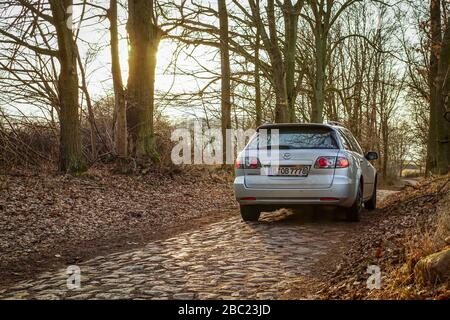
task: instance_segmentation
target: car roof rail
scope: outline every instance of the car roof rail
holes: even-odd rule
[[[334,126],[339,126],[343,127],[345,126],[341,123],[336,121],[328,121],[327,124]]]

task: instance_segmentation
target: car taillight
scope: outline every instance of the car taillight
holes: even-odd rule
[[[261,167],[261,165],[259,159],[256,157],[248,157],[244,159],[237,159],[235,163],[235,168],[240,169],[257,169]]]
[[[336,157],[322,156],[317,159],[314,167],[317,168],[322,169],[343,168],[347,168],[349,165],[349,161],[347,158],[343,157]]]
[[[243,169],[243,165],[241,159],[237,158],[239,159],[236,159],[235,166],[236,169]]]
[[[335,167],[336,157],[328,157],[322,156],[317,159],[315,164],[315,168],[326,169],[333,168]]]
[[[349,160],[347,158],[343,157],[338,157],[336,163],[336,168],[345,168],[349,167]]]
[[[251,169],[255,169],[260,168],[260,163],[258,158],[254,157],[249,157],[251,158],[247,158],[246,168]]]

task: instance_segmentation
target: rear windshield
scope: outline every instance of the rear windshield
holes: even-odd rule
[[[261,149],[270,149],[277,146],[280,149],[338,149],[338,146],[331,131],[326,128],[300,128],[296,129],[279,129],[279,140],[277,145],[273,145],[271,139],[271,131],[267,129],[267,134],[265,134],[258,132],[249,144],[248,149],[252,150]]]

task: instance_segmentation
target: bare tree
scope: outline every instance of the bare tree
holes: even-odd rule
[[[111,73],[112,73],[115,102],[115,114],[114,121],[116,151],[119,158],[126,158],[128,154],[127,135],[126,103],[125,91],[122,79],[122,75],[120,63],[119,50],[119,41],[117,15],[117,0],[110,0],[110,5],[107,14],[110,24],[110,45],[112,65],[111,66]]]
[[[79,117],[78,84],[77,61],[77,48],[73,36],[72,30],[68,28],[67,21],[67,16],[68,8],[74,4],[71,0],[65,0],[61,1],[55,0],[50,0],[49,2],[52,14],[52,21],[56,31],[58,46],[58,58],[60,65],[60,70],[58,82],[60,105],[60,171],[80,172],[83,168],[83,164],[81,150],[80,127]]]
[[[438,113],[436,100],[437,100],[436,84],[435,81],[438,70],[439,56],[438,58],[440,44],[442,39],[441,22],[441,0],[430,0],[430,62],[428,76],[428,81],[430,96],[430,115],[429,122],[430,120],[428,141],[427,164],[427,171],[433,171],[437,166],[437,151],[438,146],[437,139],[438,141],[437,131],[438,127],[437,125]]]
[[[261,37],[262,41],[271,61],[271,68],[272,80],[276,96],[275,122],[286,122],[293,121],[292,117],[295,117],[293,109],[293,101],[294,97],[293,90],[295,63],[295,55],[297,31],[297,23],[303,1],[298,1],[294,7],[290,1],[285,1],[285,18],[287,30],[286,29],[285,57],[280,47],[280,42],[277,29],[277,25],[275,11],[275,2],[272,0],[268,0],[266,8],[268,28],[267,31],[261,16],[259,1],[249,0],[249,4],[251,9],[251,16]],[[289,84],[291,104],[289,104],[287,80],[289,80]],[[285,60],[286,58],[290,69],[288,78],[286,73],[287,67]],[[289,105],[291,105],[291,112],[289,109]]]
[[[449,123],[444,119],[445,107],[445,102],[448,92],[448,86],[446,79],[448,74],[449,58],[448,40],[449,34],[448,27],[444,38],[442,37],[441,8],[441,0],[430,0],[430,53],[429,80],[430,102],[430,120],[428,141],[427,164],[427,171],[436,172],[442,174],[448,172],[449,156],[448,146],[449,142]]]
[[[313,97],[311,121],[320,123],[323,122],[323,111],[325,102],[326,82],[326,70],[330,55],[333,48],[330,44],[330,34],[333,27],[339,20],[342,14],[344,13],[355,4],[362,0],[347,0],[341,3],[333,0],[309,0],[309,7],[312,13],[311,15],[305,14],[301,15],[308,23],[313,33],[314,39],[314,56],[315,70],[313,86]],[[342,39],[338,39],[337,42],[343,41],[347,36]]]
[[[129,39],[129,72],[127,94],[127,121],[131,154],[140,158],[150,158],[157,159],[157,152],[155,148],[155,143],[153,119],[154,107],[154,93],[156,60],[156,56],[159,44],[164,32],[158,27],[154,10],[154,1],[140,0],[130,0],[128,3],[128,17],[127,28]]]
[[[221,64],[221,119],[222,141],[222,157],[223,163],[230,163],[227,160],[227,154],[230,155],[232,150],[228,150],[229,146],[227,141],[231,141],[227,136],[227,129],[231,129],[231,77],[230,62],[228,34],[228,15],[226,3],[226,0],[218,0],[218,7],[220,27],[220,42]]]
[[[259,29],[256,30],[255,49],[255,59],[257,62],[255,63],[254,72],[255,99],[255,122],[256,128],[262,124],[262,111],[261,92],[260,67],[258,62],[260,59],[260,34]]]
[[[437,131],[437,163],[436,165],[438,173],[443,174],[447,173],[449,169],[450,159],[450,123],[445,118],[445,114],[448,107],[450,92],[450,16],[447,21],[446,28],[440,47],[439,54],[439,60],[434,81],[436,93],[436,99],[431,102],[436,104],[435,106],[431,105],[430,109],[435,110]]]

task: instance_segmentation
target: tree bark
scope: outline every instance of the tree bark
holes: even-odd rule
[[[117,156],[120,158],[126,158],[128,154],[127,134],[126,101],[125,92],[122,79],[120,62],[117,17],[117,0],[110,0],[110,6],[108,12],[108,18],[110,22],[110,35],[111,39],[110,42],[111,50],[112,74],[115,100],[115,111],[114,109],[115,117],[114,129],[115,131],[115,144]]]
[[[389,178],[388,177],[388,165],[390,156],[389,155],[389,132],[388,121],[384,116],[382,120],[381,119],[382,125],[382,138],[383,148],[382,169],[382,177],[385,179]]]
[[[267,47],[269,47],[269,53],[272,59],[272,67],[274,86],[276,94],[275,122],[279,123],[288,122],[288,101],[286,85],[286,70],[281,51],[278,44],[278,40],[276,22],[274,0],[268,0],[266,9],[267,11],[269,34],[271,42]]]
[[[447,27],[443,37],[442,42],[440,47],[439,60],[435,82],[436,84],[436,101],[435,99],[436,107],[436,118],[437,150],[436,156],[437,162],[437,172],[440,174],[447,174],[449,165],[450,123],[445,119],[444,115],[446,111],[446,102],[449,96],[450,90],[450,18],[448,18]]]
[[[95,117],[93,109],[92,100],[90,96],[86,80],[85,71],[77,48],[77,60],[81,78],[81,89],[84,94],[88,111],[88,118],[90,127],[91,157],[90,161],[95,161],[97,158],[97,129],[95,121]]]
[[[285,0],[284,5],[285,40],[284,52],[284,56],[286,72],[286,86],[288,110],[288,118],[289,122],[296,122],[295,105],[296,92],[295,77],[295,70],[296,64],[295,64],[297,40],[298,28],[298,21],[300,12],[299,1],[295,8],[290,0]]]
[[[220,30],[220,42],[221,64],[221,119],[222,141],[222,156],[223,164],[230,163],[232,160],[231,153],[232,155],[232,150],[227,151],[229,146],[227,136],[227,129],[231,129],[231,76],[230,63],[228,33],[228,14],[226,4],[226,0],[218,0],[218,6]],[[227,152],[230,157],[227,162]]]
[[[262,123],[262,110],[261,93],[260,70],[259,62],[260,48],[260,33],[258,29],[256,31],[255,58],[254,80],[255,86],[255,106],[256,118],[255,123],[256,127],[260,126]]]
[[[128,3],[128,9],[129,13],[127,25],[127,29],[129,38],[129,73],[127,95],[127,120],[128,130],[130,137],[130,151],[132,155],[138,158],[150,158],[154,160],[158,160],[158,155],[155,147],[155,143],[153,119],[154,107],[154,90],[156,63],[156,57],[159,44],[163,34],[162,30],[155,23],[153,13],[153,1],[143,0],[130,0]]]
[[[439,47],[442,41],[441,22],[440,0],[431,0],[430,5],[431,40],[430,51],[429,81],[430,99],[430,113],[427,155],[427,172],[434,172],[437,168],[437,149],[438,145],[437,128],[438,111],[437,106],[436,78],[438,71],[439,55]]]
[[[77,48],[73,37],[72,30],[68,28],[67,23],[69,16],[67,8],[72,5],[72,0],[49,0],[57,35],[58,49],[58,57],[60,64],[60,72],[58,82],[60,113],[60,150],[59,169],[64,172],[80,173],[85,167],[82,160],[79,113],[78,88],[77,61]]]
[[[316,73],[314,83],[313,103],[312,106],[311,122],[316,123],[323,123],[323,113],[325,98],[325,87],[326,77],[325,72],[326,66],[327,44],[327,38],[323,34],[322,26],[317,28],[320,29],[316,31],[315,40],[315,47],[316,51],[315,56],[315,61]]]

